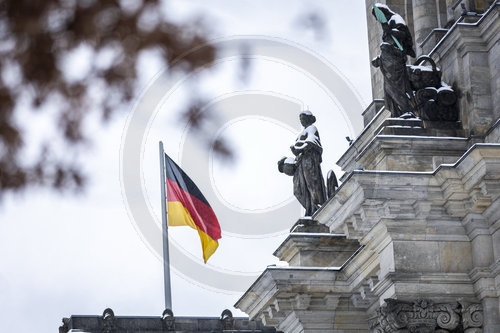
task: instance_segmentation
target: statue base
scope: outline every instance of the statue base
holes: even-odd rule
[[[293,226],[290,230],[291,233],[330,233],[330,231],[328,227],[309,217],[303,217],[298,219],[298,220]]]

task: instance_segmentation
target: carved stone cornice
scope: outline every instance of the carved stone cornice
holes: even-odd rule
[[[412,302],[392,299],[386,299],[384,305],[377,310],[377,316],[369,319],[369,326],[372,333],[394,333],[398,332],[423,333],[440,332],[438,333],[454,332],[477,333],[482,332],[483,319],[482,306],[476,303],[461,302],[447,303],[435,303],[429,300],[417,300]]]

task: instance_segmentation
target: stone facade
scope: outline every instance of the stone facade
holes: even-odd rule
[[[254,319],[287,333],[312,332],[482,332],[489,333],[500,332],[500,100],[499,87],[500,41],[500,3],[469,1],[463,3],[484,7],[484,14],[463,16],[453,22],[460,7],[451,8],[455,1],[391,1],[386,2],[395,11],[405,14],[408,25],[417,30],[417,44],[436,28],[447,29],[440,38],[435,38],[430,54],[441,69],[445,81],[452,84],[459,92],[460,122],[442,122],[392,118],[381,100],[375,100],[363,114],[365,128],[337,162],[344,172],[341,186],[313,217],[316,222],[301,221],[274,254],[289,266],[269,266],[235,305]],[[375,98],[381,96],[381,80],[376,72],[372,77]],[[372,41],[380,42],[380,36],[370,36],[370,51],[372,55],[378,53]],[[440,8],[432,19],[425,18],[432,6]],[[375,29],[369,29],[369,34],[376,35]]]

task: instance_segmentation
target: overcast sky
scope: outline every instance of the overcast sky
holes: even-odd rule
[[[192,175],[216,210],[223,228],[223,236],[219,248],[206,266],[202,267],[201,250],[197,233],[189,228],[171,229],[171,241],[179,252],[202,268],[192,276],[183,271],[183,262],[172,263],[173,310],[175,315],[218,316],[227,307],[236,315],[244,315],[232,307],[249,285],[231,291],[203,282],[205,270],[253,280],[268,264],[279,264],[272,254],[300,215],[300,210],[283,220],[270,220],[257,232],[247,232],[247,226],[230,217],[235,213],[263,218],[285,207],[293,207],[292,178],[278,173],[275,163],[283,156],[290,156],[289,148],[300,129],[299,122],[289,124],[275,120],[264,102],[255,98],[255,104],[231,104],[233,96],[266,96],[291,105],[287,119],[295,118],[300,109],[309,108],[317,117],[317,125],[324,149],[323,174],[332,169],[341,174],[335,163],[348,146],[345,136],[355,136],[361,125],[361,113],[371,100],[365,7],[364,1],[240,1],[169,1],[163,14],[180,21],[201,16],[211,29],[210,37],[224,40],[253,36],[276,41],[310,54],[319,63],[328,63],[332,72],[341,77],[355,93],[362,108],[354,110],[343,110],[340,96],[332,96],[321,82],[305,69],[273,56],[252,57],[247,81],[240,81],[238,59],[224,58],[209,70],[195,74],[197,89],[211,104],[206,107],[220,113],[215,134],[226,138],[236,153],[236,160],[230,164],[220,162],[190,137],[188,126],[179,122],[179,113],[193,86],[181,80],[174,91],[165,89],[165,96],[156,104],[144,137],[141,159],[144,199],[158,223],[160,215],[158,141],[164,141],[167,153]],[[75,314],[100,315],[106,307],[111,307],[117,315],[160,315],[163,310],[163,268],[159,257],[132,217],[121,180],[120,149],[124,149],[123,138],[134,106],[129,113],[117,115],[110,125],[103,127],[96,123],[86,129],[92,132],[93,144],[85,158],[83,167],[91,179],[82,195],[62,195],[45,190],[32,190],[22,195],[6,196],[0,206],[0,332],[54,332],[60,324],[61,318]],[[146,57],[142,62],[141,86],[144,91],[159,83],[153,79],[161,76],[161,68]],[[324,23],[321,32],[310,28],[303,20],[311,13],[317,13]],[[249,109],[250,115],[242,116],[231,113]],[[49,131],[40,121],[36,131]],[[207,156],[208,164],[201,162]]]

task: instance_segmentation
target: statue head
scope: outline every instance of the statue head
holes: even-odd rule
[[[396,47],[396,44],[393,37],[391,33],[391,29],[396,29],[405,34],[402,40],[399,40],[399,42],[402,46],[402,51],[407,55],[413,57],[417,56],[416,55],[413,49],[413,43],[410,31],[409,30],[404,19],[400,15],[393,11],[385,4],[375,3],[372,8],[372,15],[380,22],[375,11],[375,6],[380,14],[380,11],[385,18],[385,23],[382,23],[382,27],[386,27],[383,32],[382,39],[383,41]]]
[[[384,15],[387,21],[389,21],[393,15],[397,15],[395,12],[390,9],[387,5],[379,3],[375,3],[373,7],[372,8],[372,14],[376,19],[375,8],[376,6]]]
[[[304,110],[306,111],[302,111],[299,115],[299,118],[302,125],[302,126],[306,127],[314,123],[316,120],[315,116],[313,115],[311,111],[307,110]]]

